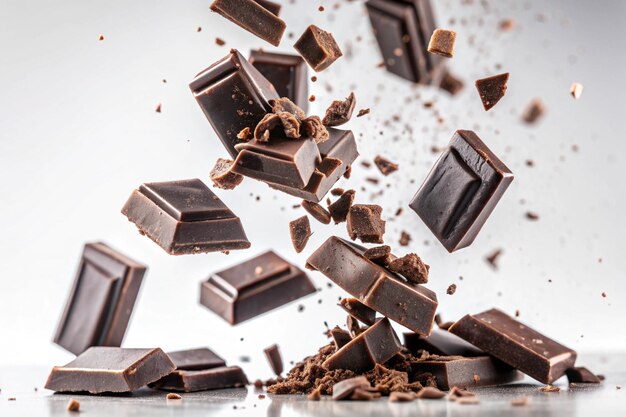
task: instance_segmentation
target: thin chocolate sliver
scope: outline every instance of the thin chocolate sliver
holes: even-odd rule
[[[320,205],[316,203],[305,200],[301,201],[301,206],[314,218],[320,222],[324,224],[329,224],[331,220],[330,213]]]
[[[311,231],[310,224],[308,217],[306,215],[290,222],[289,225],[290,234],[292,243],[295,250],[298,253],[302,252],[306,246],[307,243],[312,233]]]
[[[214,0],[210,7],[212,11],[217,13],[244,29],[275,46],[279,46],[281,39],[286,27],[285,22],[254,0]]]
[[[351,206],[347,216],[347,228],[349,236],[352,240],[359,239],[364,243],[383,243],[383,236],[385,232],[385,228],[386,222],[381,219],[382,209],[379,205],[366,205],[361,204]]]
[[[243,180],[243,176],[236,173],[232,172],[233,160],[218,158],[214,166],[209,175],[215,186],[222,189],[231,190],[240,184]]]

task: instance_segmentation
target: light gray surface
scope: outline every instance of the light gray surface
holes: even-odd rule
[[[149,417],[174,416],[256,416],[279,417],[331,416],[354,417],[387,416],[399,417],[420,416],[499,416],[503,415],[545,417],[623,416],[626,411],[626,354],[592,355],[580,359],[594,371],[605,374],[606,380],[600,386],[592,385],[584,387],[568,388],[565,377],[556,383],[562,390],[557,393],[543,393],[538,390],[542,386],[528,379],[516,384],[501,387],[472,389],[479,395],[480,403],[476,405],[461,405],[445,400],[419,400],[412,403],[389,403],[387,398],[372,402],[336,402],[325,398],[319,402],[307,401],[304,396],[270,396],[259,400],[258,395],[263,392],[253,388],[211,391],[202,393],[183,394],[183,401],[167,401],[164,393],[145,389],[130,396],[97,396],[53,394],[40,388],[35,392],[33,387],[40,387],[47,374],[45,369],[22,370],[5,368],[0,370],[0,417],[30,417],[67,416],[66,406],[70,398],[78,399],[81,404],[81,416],[108,417],[144,416]],[[530,397],[529,405],[522,407],[513,407],[510,401],[521,397]],[[17,401],[7,401],[11,397],[15,397]]]

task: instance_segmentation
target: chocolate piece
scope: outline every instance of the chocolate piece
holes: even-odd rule
[[[92,346],[120,346],[125,334],[143,278],[147,267],[129,258],[106,245],[98,242],[85,245],[66,306],[57,328],[53,342],[77,356]]]
[[[250,245],[240,220],[200,179],[186,180],[143,184],[133,192],[122,209],[122,213],[137,226],[140,231],[160,246],[168,253],[174,255],[188,254],[250,248]]]
[[[494,107],[505,94],[507,89],[507,84],[509,77],[509,72],[497,75],[477,80],[476,80],[475,84],[484,107],[485,111],[487,111]]]
[[[357,388],[353,392],[350,397],[350,401],[370,401],[374,399],[377,399],[381,397],[381,393],[377,392],[373,392],[372,390],[368,389]]]
[[[354,92],[351,92],[345,100],[337,100],[333,101],[326,111],[322,123],[324,125],[333,127],[342,125],[348,122],[352,116],[356,103]]]
[[[587,383],[598,384],[602,381],[594,374],[585,367],[573,367],[565,370],[566,375],[569,383]]]
[[[313,138],[317,144],[321,143],[329,139],[329,132],[323,124],[319,116],[310,116],[302,121],[302,129],[304,133],[307,137]]]
[[[525,406],[529,404],[530,402],[530,398],[528,397],[522,397],[518,398],[511,400],[510,404],[513,406]]]
[[[391,249],[388,245],[383,245],[367,249],[363,254],[363,256],[375,263],[384,267],[387,267],[391,261],[393,256],[391,253]]]
[[[306,274],[295,266],[289,263],[272,251],[268,251],[249,260],[224,270],[215,273],[206,281],[201,284],[201,294],[200,303],[208,308],[232,324],[237,324],[295,300],[315,292],[315,287]]]
[[[497,270],[499,265],[498,261],[503,252],[502,249],[495,249],[492,253],[485,257],[486,262],[495,270]]]
[[[243,387],[248,384],[248,380],[242,369],[236,366],[228,367],[224,366],[214,367],[215,368],[196,370],[176,370],[151,385],[152,388],[168,391],[189,392],[194,392],[237,387]]]
[[[449,71],[445,71],[444,75],[443,75],[439,84],[439,88],[447,92],[453,96],[457,94],[463,89],[464,85],[463,81],[456,77],[451,73]]]
[[[350,209],[347,216],[347,228],[349,236],[354,241],[357,237],[364,243],[383,243],[383,236],[385,232],[385,221],[381,219],[382,209],[379,205],[368,205],[360,204],[358,205],[353,205]]]
[[[437,306],[437,298],[434,292],[424,287],[408,284],[384,268],[374,263],[363,256],[365,249],[337,237],[333,236],[326,240],[307,260],[307,265],[321,272],[330,279],[361,302],[379,313],[420,334],[430,334]]]
[[[416,354],[420,350],[424,350],[433,355],[474,357],[486,354],[459,337],[446,331],[437,329],[433,329],[432,333],[428,337],[414,333],[404,333],[404,345],[411,353]]]
[[[109,392],[131,392],[159,379],[173,371],[175,366],[166,354],[160,348],[150,349],[130,349],[115,347],[91,347],[65,366],[53,368],[44,387],[57,392],[87,392],[94,394]]]
[[[278,376],[282,375],[283,369],[283,362],[278,345],[275,344],[263,350],[269,363],[274,373]]]
[[[329,224],[331,220],[330,213],[320,205],[316,203],[303,200],[301,206],[318,221],[324,224]]]
[[[428,47],[428,52],[440,55],[448,58],[452,58],[454,54],[454,47],[456,36],[456,32],[451,30],[441,29],[435,29],[430,39]]]
[[[364,329],[362,329],[357,319],[352,316],[353,315],[348,315],[346,321],[347,328],[351,338],[355,338],[356,337],[362,333]]]
[[[344,298],[339,302],[339,306],[345,310],[348,314],[358,320],[367,325],[374,325],[376,317],[376,312],[372,309],[366,306],[356,299],[354,298]]]
[[[280,97],[286,97],[290,99],[306,112],[308,108],[308,70],[305,62],[300,56],[296,55],[266,52],[259,50],[253,50],[250,55],[249,61],[275,88]]]
[[[447,149],[439,159],[409,205],[420,217],[449,252],[468,246],[472,243],[505,191],[513,180],[513,175],[503,162],[486,146],[474,132],[465,130],[458,130],[452,138]]]
[[[231,190],[240,184],[243,180],[243,176],[236,173],[232,172],[233,160],[218,158],[215,165],[209,175],[215,186],[222,189]]]
[[[67,411],[74,412],[79,412],[80,410],[80,402],[74,399],[70,399],[66,407]]]
[[[269,142],[271,135],[272,131],[276,129],[280,125],[282,125],[281,118],[277,115],[273,113],[268,113],[261,119],[255,128],[253,135],[254,139],[258,142]]]
[[[521,323],[497,309],[492,309],[476,315],[466,315],[454,324],[449,331],[497,358],[541,382],[549,384],[562,376],[567,368],[573,367],[576,357],[576,352],[548,338],[540,333]]]
[[[340,328],[336,326],[330,330],[330,334],[335,344],[337,350],[344,346],[352,340],[352,338],[349,332]]]
[[[166,400],[182,400],[182,396],[178,394],[174,393],[168,393],[166,396]]]
[[[370,0],[365,3],[376,38],[384,60],[384,65],[388,71],[410,81],[418,83],[429,83],[437,79],[443,67],[441,56],[427,53],[427,45],[431,35],[436,28],[433,12],[429,0]]]
[[[582,94],[583,89],[583,85],[579,83],[575,82],[571,85],[570,89],[570,93],[573,98],[577,100],[579,99]]]
[[[237,156],[236,144],[240,142],[237,136],[244,128],[254,129],[259,121],[272,110],[268,100],[280,98],[272,84],[257,70],[236,50],[232,49],[229,55],[218,61],[197,75],[189,86],[196,100],[215,131],[220,140],[233,158]]]
[[[305,248],[307,243],[309,239],[312,234],[308,217],[305,215],[289,223],[289,227],[291,239],[294,248],[297,253],[300,253]]]
[[[201,370],[225,366],[226,362],[220,357],[208,348],[200,348],[196,349],[192,349],[170,352],[166,353],[174,364],[177,370]]]
[[[486,356],[472,358],[456,357],[441,357],[437,359],[417,362],[412,363],[412,367],[411,371],[416,374],[425,372],[434,375],[436,378],[438,388],[442,390],[448,390],[455,386],[460,388],[482,386],[499,385],[516,381],[522,379],[522,375],[513,368],[503,363]]]
[[[279,46],[281,39],[286,27],[285,22],[280,19],[277,15],[271,12],[254,0],[214,0],[210,7],[212,11],[217,13],[244,29],[251,33],[275,46]]]
[[[343,347],[337,351],[323,363],[323,367],[331,370],[336,369],[345,369],[350,370],[356,373],[361,373],[372,369],[375,365],[384,363],[400,351],[402,347],[388,319],[383,318],[356,337]]]
[[[295,140],[274,138],[270,143],[254,141],[239,144],[235,147],[239,152],[232,170],[236,173],[259,180],[294,187],[304,187],[310,179],[321,159],[318,148],[312,139]]]
[[[347,399],[356,389],[363,388],[370,389],[371,385],[365,376],[359,376],[357,377],[351,378],[341,381],[337,383],[333,386],[333,391],[332,400],[340,400]]]
[[[406,278],[410,282],[416,284],[424,284],[428,282],[429,265],[425,264],[416,254],[411,253],[399,258],[395,259],[389,263],[388,268],[391,271],[399,274]]]
[[[366,115],[370,113],[370,108],[364,108],[359,110],[356,117],[358,118]]]
[[[279,16],[281,8],[281,4],[277,3],[267,0],[252,0],[276,16]]]
[[[402,231],[401,234],[399,241],[399,244],[402,246],[408,246],[411,240],[412,239],[410,234],[405,231]]]
[[[547,386],[541,387],[539,390],[539,391],[547,393],[558,392],[560,392],[560,388],[556,386],[548,385]]]
[[[446,393],[434,387],[425,387],[417,393],[416,398],[421,399],[438,399],[442,398],[446,396]]]
[[[327,68],[336,60],[343,55],[331,33],[325,31],[314,25],[310,25],[294,45],[294,47],[311,67],[315,72],[320,72]]]
[[[395,391],[390,393],[389,397],[389,401],[392,402],[410,402],[414,401],[417,397],[415,393],[413,392],[403,392]]]
[[[398,164],[394,163],[379,155],[375,157],[374,162],[376,166],[380,171],[382,174],[386,176],[398,170]]]
[[[456,292],[457,286],[456,284],[450,284],[447,289],[446,292],[448,295],[452,295]]]
[[[355,194],[355,190],[348,190],[342,194],[338,200],[328,206],[329,212],[336,225],[337,224],[346,221],[350,209],[354,200]]]
[[[537,122],[541,118],[545,112],[545,108],[543,104],[539,98],[535,98],[528,104],[524,111],[522,115],[522,119],[525,123],[529,124],[533,124]]]

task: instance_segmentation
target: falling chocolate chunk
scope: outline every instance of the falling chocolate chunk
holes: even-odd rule
[[[464,85],[463,81],[458,78],[448,71],[446,71],[441,80],[439,84],[439,87],[453,96],[459,93],[463,89]]]
[[[428,52],[443,56],[448,58],[452,58],[454,54],[454,48],[456,36],[456,32],[451,30],[441,29],[435,29],[430,39],[428,46]]]
[[[486,260],[489,265],[495,270],[499,269],[498,268],[498,263],[499,259],[503,252],[501,249],[495,249],[490,255],[486,256],[485,260]]]
[[[457,288],[456,284],[452,284],[450,285],[449,285],[446,291],[447,294],[449,295],[453,295],[455,293]]]
[[[583,85],[577,82],[575,82],[571,85],[570,89],[570,93],[571,95],[574,99],[578,100],[582,94],[583,90]]]
[[[310,223],[308,217],[305,215],[289,223],[290,234],[293,246],[297,253],[300,253],[305,248],[308,241],[312,233],[311,232]]]
[[[215,165],[209,175],[215,186],[222,189],[231,190],[240,184],[243,180],[243,176],[233,172],[231,170],[234,161],[226,159],[218,158]]]
[[[411,240],[411,235],[405,231],[401,231],[401,236],[399,240],[399,244],[402,246],[408,246]],[[396,215],[399,215],[397,212]]]
[[[353,203],[355,196],[355,190],[347,190],[342,194],[338,200],[328,206],[329,213],[336,224],[346,221],[349,211]]]
[[[369,401],[380,398],[381,394],[370,389],[357,388],[353,392],[350,397],[350,401]]]
[[[319,144],[329,139],[329,132],[323,124],[321,120],[318,116],[309,116],[302,121],[302,129],[306,136],[314,139],[315,143]]]
[[[475,84],[483,104],[485,111],[487,111],[494,107],[505,94],[507,89],[507,84],[509,77],[509,72],[477,80]]]
[[[392,259],[391,249],[390,246],[383,245],[367,249],[363,254],[363,256],[375,263],[384,267],[388,266]]]
[[[74,399],[70,399],[67,405],[67,411],[74,412],[79,412],[80,410],[80,403],[79,401]]]
[[[446,396],[446,393],[434,387],[425,387],[417,393],[416,398],[421,399],[440,399]]]
[[[545,112],[545,108],[543,104],[540,99],[536,98],[529,103],[522,114],[522,119],[525,123],[529,124],[533,124],[537,122]]]
[[[347,216],[347,230],[349,235],[352,240],[359,239],[364,243],[383,243],[383,236],[385,232],[385,221],[381,219],[382,207],[375,205],[367,205],[361,204],[359,205],[353,205],[350,209]]]
[[[218,37],[215,38],[215,43],[219,46],[224,46],[226,43],[222,38]]]
[[[525,396],[523,397],[522,397],[511,400],[510,404],[513,406],[517,406],[517,407],[521,406],[525,406],[529,404],[530,402],[530,398],[526,396]]]
[[[282,375],[283,369],[283,362],[281,354],[278,345],[275,344],[263,350],[269,363],[274,373],[278,376]]]
[[[254,137],[256,141],[261,142],[269,142],[271,131],[281,124],[281,120],[279,116],[273,113],[268,113],[261,119],[255,128],[254,133]]]
[[[352,317],[367,325],[374,325],[376,317],[376,311],[368,307],[361,303],[358,299],[354,298],[345,298],[340,301],[339,306],[342,308]]]
[[[358,118],[366,115],[370,113],[370,108],[364,108],[359,110],[356,117]]]
[[[319,204],[305,200],[302,200],[301,206],[314,218],[320,222],[324,224],[329,224],[331,220],[331,214]]]
[[[342,125],[348,122],[352,116],[356,103],[354,92],[351,92],[345,100],[337,100],[333,101],[326,111],[324,118],[322,120],[322,125],[334,127]]]
[[[338,350],[350,342],[352,338],[349,332],[340,328],[336,326],[330,330],[330,334],[335,344],[336,349]]]
[[[428,282],[429,266],[422,261],[419,256],[413,253],[410,253],[389,263],[388,269],[405,277],[410,282],[416,284],[424,284]]]
[[[575,367],[564,370],[566,375],[569,383],[586,383],[597,384],[601,383],[600,378],[584,367]]]
[[[294,47],[311,67],[315,72],[321,72],[327,68],[343,54],[331,33],[325,31],[314,25],[310,25],[294,45]]]
[[[398,164],[394,163],[383,157],[379,155],[377,155],[374,160],[374,163],[383,175],[387,176],[392,173],[398,170]]]

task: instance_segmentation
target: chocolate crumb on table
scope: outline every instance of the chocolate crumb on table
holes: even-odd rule
[[[419,256],[414,253],[410,253],[400,258],[395,259],[389,263],[388,269],[405,277],[410,282],[416,284],[424,284],[428,282],[429,266],[423,262]]]
[[[398,164],[394,163],[387,159],[379,155],[377,155],[374,160],[374,163],[376,166],[384,176],[387,176],[394,172],[398,170]]]
[[[182,396],[180,394],[174,393],[169,393],[166,395],[166,399],[169,400],[182,400]]]
[[[411,240],[412,239],[410,234],[409,233],[405,231],[401,231],[401,235],[399,240],[399,244],[402,246],[408,246]],[[402,209],[398,209],[397,213],[396,211],[396,216],[400,215],[402,213]]]
[[[358,204],[351,206],[347,216],[347,230],[349,235],[352,240],[359,239],[364,243],[383,243],[383,236],[385,232],[385,221],[381,219],[382,207],[375,205]]]
[[[233,160],[218,158],[214,166],[209,175],[214,184],[215,187],[227,190],[231,190],[235,188],[243,181],[243,176],[239,174],[232,172]]]
[[[79,412],[80,410],[80,403],[78,400],[74,399],[70,399],[67,405],[67,410],[71,412]]]
[[[447,294],[449,295],[453,295],[455,293],[457,288],[456,284],[452,284],[450,285],[449,285],[446,291]]]
[[[321,397],[321,389],[318,387],[310,392],[307,397],[308,400],[311,401],[320,401]]]
[[[540,388],[539,391],[546,393],[560,392],[561,389],[557,386],[551,385],[547,385],[545,386]]]
[[[488,111],[496,105],[505,94],[507,89],[507,84],[509,77],[509,72],[497,75],[477,80],[476,80],[475,84],[484,107],[485,111]]]
[[[289,225],[290,234],[293,246],[297,253],[300,253],[306,246],[310,237],[312,234],[308,217],[306,215],[290,222]]]
[[[343,55],[332,34],[321,29],[314,25],[310,25],[304,32],[294,45],[294,47],[300,54],[314,71],[321,72]]]
[[[319,203],[312,202],[305,200],[304,199],[301,203],[302,208],[310,214],[314,218],[320,222],[324,224],[329,224],[331,220],[331,216],[329,212],[323,207]]]
[[[528,104],[522,114],[522,120],[526,123],[531,125],[535,123],[544,115],[545,111],[545,107],[540,99],[535,98]]]
[[[440,55],[448,58],[452,58],[454,54],[454,48],[456,36],[456,32],[451,30],[443,29],[435,29],[431,36],[430,41],[428,45],[428,52]]]
[[[463,81],[455,76],[450,72],[446,71],[441,80],[438,87],[447,92],[453,96],[459,93],[464,87]]]
[[[511,400],[511,405],[516,407],[527,406],[530,402],[530,398],[526,396],[522,397],[521,397]]]
[[[347,190],[334,202],[328,206],[328,210],[332,218],[336,224],[346,221],[350,209],[353,203],[355,196],[355,190]]]
[[[352,116],[356,103],[354,92],[351,92],[345,100],[337,100],[333,101],[326,111],[322,123],[323,125],[333,127],[342,125],[349,121]]]
[[[570,89],[570,93],[573,98],[577,100],[581,97],[583,90],[583,85],[577,82],[575,82],[571,85]]]

